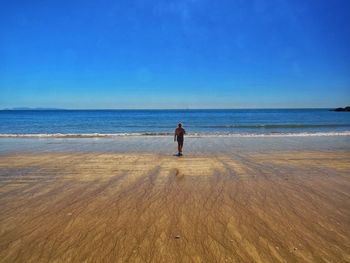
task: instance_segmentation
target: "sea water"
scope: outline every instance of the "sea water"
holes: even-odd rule
[[[159,136],[172,134],[178,123],[182,123],[189,136],[296,136],[321,135],[350,135],[350,112],[335,112],[328,109],[233,109],[219,110],[4,110],[0,111],[0,137],[66,137],[92,137],[140,135]]]

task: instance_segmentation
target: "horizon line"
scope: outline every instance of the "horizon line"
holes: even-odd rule
[[[334,109],[338,107],[251,107],[223,108],[58,108],[52,107],[54,108],[46,107],[14,107],[12,108],[6,108],[0,109],[2,111],[10,111],[14,110],[23,111],[30,110],[34,111],[47,110],[57,111],[62,110],[72,111],[77,110],[75,111],[92,110],[136,110],[134,111],[141,110],[247,110],[280,109]]]

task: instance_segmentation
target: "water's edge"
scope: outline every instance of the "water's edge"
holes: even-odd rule
[[[0,138],[102,138],[125,137],[140,137],[147,136],[156,137],[173,136],[173,133],[163,133],[112,133],[108,134],[100,133],[72,133],[66,134],[62,133],[42,134],[0,134]],[[345,131],[343,132],[316,132],[282,133],[225,133],[191,133],[187,134],[187,137],[303,137],[326,136],[350,136],[350,131]]]

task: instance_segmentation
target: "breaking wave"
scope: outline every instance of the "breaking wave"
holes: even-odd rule
[[[0,134],[0,138],[107,138],[130,137],[140,137],[173,136],[173,133],[153,132],[147,132],[143,133],[112,133],[108,134],[100,133],[58,133],[36,134]],[[322,136],[350,136],[350,131],[344,131],[340,132],[306,132],[284,133],[280,132],[262,133],[191,133],[187,134],[187,137],[299,137]]]
[[[206,128],[210,128],[223,129],[234,128],[253,129],[292,129],[313,128],[325,128],[350,127],[350,124],[246,124],[248,125],[240,124],[235,124],[231,125],[219,125],[205,126],[201,126],[199,127]]]

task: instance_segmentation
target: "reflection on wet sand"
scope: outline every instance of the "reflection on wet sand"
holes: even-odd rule
[[[179,158],[171,156],[129,153],[125,154],[107,153],[31,153],[1,155],[0,160],[0,262],[212,262],[350,262],[350,156],[348,152],[335,151],[295,152],[285,152],[230,154],[200,156],[196,155]]]

